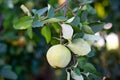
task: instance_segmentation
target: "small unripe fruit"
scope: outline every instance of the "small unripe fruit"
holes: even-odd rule
[[[71,59],[71,54],[69,50],[70,49],[67,49],[64,45],[58,44],[59,45],[55,45],[51,47],[48,51],[46,56],[47,56],[48,63],[53,67],[56,68],[57,67],[62,68],[66,67],[69,63]]]
[[[81,56],[87,55],[91,50],[91,48],[89,44],[84,40],[80,38],[78,39],[76,39],[72,42],[67,45],[68,47],[73,53],[78,55]]]

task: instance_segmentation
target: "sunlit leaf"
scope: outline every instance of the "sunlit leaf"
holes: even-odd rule
[[[33,19],[31,17],[27,16],[20,18],[19,20],[14,23],[13,27],[16,29],[22,29],[20,30],[25,29],[26,29],[30,27],[32,24]]]
[[[92,28],[86,25],[84,26],[83,27],[84,31],[89,34],[94,34],[93,30],[91,29]]]
[[[60,31],[61,26],[57,23],[52,23],[52,25],[56,32],[59,33]]]
[[[45,22],[43,23],[49,23],[58,22],[65,21],[58,18],[51,18],[43,21]]]
[[[49,18],[55,17],[54,16],[55,11],[53,10],[55,10],[52,6],[48,4],[48,15],[47,13],[48,17]]]
[[[71,70],[71,77],[75,80],[84,80],[83,76],[82,75],[78,75],[74,72]]]
[[[41,30],[42,35],[45,37],[47,43],[49,43],[51,40],[51,31],[49,27],[50,26],[44,26]]]
[[[46,8],[39,9],[37,12],[39,16],[40,16],[45,13],[48,9],[48,7],[44,7]]]
[[[85,4],[89,4],[93,2],[95,0],[78,0],[80,3]]]
[[[73,27],[72,29],[71,25],[65,24],[61,24],[63,36],[65,39],[71,39],[73,35]]]
[[[70,80],[70,72],[67,72],[67,80]]]

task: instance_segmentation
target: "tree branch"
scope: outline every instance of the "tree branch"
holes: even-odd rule
[[[62,26],[60,29],[60,44],[62,44]]]
[[[60,5],[56,10],[55,8],[55,12],[59,11],[60,9],[64,8],[66,3],[64,1],[64,3]]]

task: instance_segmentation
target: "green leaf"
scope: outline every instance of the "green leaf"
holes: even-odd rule
[[[48,4],[48,15],[47,13],[48,17],[49,18],[55,17],[54,16],[55,10],[52,6]]]
[[[95,50],[92,46],[91,48],[91,52],[88,53],[87,57],[93,57],[95,54]]]
[[[75,80],[84,80],[83,76],[82,75],[78,75],[73,71],[71,69],[71,77]]]
[[[44,22],[39,20],[39,15],[37,14],[35,14],[34,17],[32,24],[33,29],[34,28],[38,27],[42,27],[44,24]]]
[[[32,12],[35,16],[37,14],[37,10],[36,9],[32,9]]]
[[[43,21],[45,22],[43,23],[49,23],[58,22],[65,21],[58,18],[51,18]]]
[[[11,70],[9,67],[4,66],[1,70],[0,72],[0,76],[8,79],[13,79],[11,80],[16,79],[17,79],[17,75],[12,71]]]
[[[70,23],[66,23],[70,25],[71,25],[75,33],[77,33],[81,32],[81,29],[78,27]]]
[[[51,31],[49,27],[48,26],[44,26],[41,30],[41,34],[45,37],[47,43],[49,43],[51,40]]]
[[[100,74],[96,72],[97,73],[92,74],[94,73],[90,73],[90,74],[88,78],[91,80],[101,80],[103,77],[104,76]]]
[[[80,23],[80,18],[77,16],[75,16],[75,17],[71,23],[72,24],[76,26]]]
[[[33,21],[32,26],[34,28],[39,27],[43,27],[44,24],[43,21],[36,20],[38,21]]]
[[[48,7],[44,7],[46,8],[39,9],[37,12],[38,15],[40,16],[45,13],[48,9]]]
[[[86,22],[87,21],[88,13],[87,11],[82,11],[81,13],[80,20],[81,18],[81,22]]]
[[[27,33],[31,40],[33,36],[32,27],[31,27],[27,29]]]
[[[16,29],[20,29],[21,30],[29,28],[32,24],[33,19],[29,16],[26,16],[19,19],[19,20],[14,23],[13,27]]]
[[[74,68],[73,69],[73,70],[76,74],[80,76],[81,74],[80,70],[76,67]]]
[[[81,38],[85,35],[84,34],[83,32],[78,32],[80,33],[76,33],[73,37],[73,39],[76,39]]]
[[[78,66],[82,69],[83,69],[85,64],[86,64],[87,61],[85,57],[79,57],[78,60]]]
[[[90,34],[94,34],[93,30],[91,29],[92,28],[86,25],[84,25],[83,28],[85,32],[86,33]]]
[[[56,3],[59,1],[55,0],[48,0],[48,3],[53,6],[56,6]]]
[[[84,70],[85,72],[89,72],[93,73],[96,72],[96,68],[90,63],[86,63],[84,66]]]
[[[59,33],[60,31],[61,26],[57,23],[52,23],[52,25],[56,32]]]
[[[96,14],[96,10],[92,7],[93,6],[87,5],[87,9],[88,13],[92,14]]]
[[[94,23],[90,23],[89,25],[93,31],[95,33],[103,29],[104,25],[105,24],[100,22],[96,22]]]
[[[93,2],[95,0],[78,0],[80,3],[85,4],[89,4]]]
[[[53,17],[59,19],[63,21],[66,21],[67,19],[67,18],[63,16],[59,16],[57,17]]]
[[[36,15],[37,14],[39,16],[43,15],[48,9],[48,7],[44,7],[46,8],[38,9],[40,10],[32,9],[33,14]]]

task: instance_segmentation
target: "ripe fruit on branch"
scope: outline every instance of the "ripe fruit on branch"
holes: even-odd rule
[[[73,42],[72,42],[67,45],[68,47],[73,53],[78,55],[81,56],[87,55],[91,50],[91,48],[89,44],[84,40],[80,38],[78,39],[73,40]]]
[[[69,50],[70,49],[67,49],[64,45],[58,44],[59,45],[55,45],[50,48],[47,52],[47,56],[46,54],[48,62],[52,67],[56,68],[57,67],[62,68],[66,67],[69,63],[71,59],[71,54]]]

